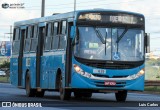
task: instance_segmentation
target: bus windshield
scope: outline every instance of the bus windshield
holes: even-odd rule
[[[116,27],[112,28],[100,27],[78,27],[77,37],[75,38],[74,53],[75,56],[80,58],[96,60],[100,60],[119,61],[140,61],[144,60],[144,33],[143,29],[139,28],[132,28]]]

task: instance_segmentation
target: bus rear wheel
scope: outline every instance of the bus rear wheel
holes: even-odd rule
[[[125,102],[127,97],[127,91],[125,90],[123,91],[119,91],[116,93],[115,94],[116,100],[119,102]]]
[[[30,77],[29,73],[27,73],[26,80],[26,95],[29,97],[35,97],[36,90],[31,88],[31,84]]]
[[[82,93],[77,91],[74,92],[74,97],[77,99],[82,98]]]
[[[45,91],[43,90],[39,92],[37,90],[36,94],[36,97],[44,97]]]
[[[83,97],[87,98],[91,98],[92,97],[92,93],[88,92],[87,93],[83,93]]]
[[[60,79],[59,77],[60,81],[59,79],[59,85],[60,99],[63,100],[69,100],[71,96],[71,91],[68,89],[63,88],[62,76],[60,74]]]

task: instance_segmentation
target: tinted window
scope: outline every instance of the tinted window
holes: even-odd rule
[[[50,22],[48,25],[47,37],[48,36],[52,35],[51,34],[52,28],[51,30],[52,24]]]
[[[47,37],[46,35],[44,42],[45,40],[44,44],[45,42],[45,50],[50,50],[51,48],[51,44],[52,38],[51,37],[52,27],[51,29],[52,25],[50,22],[48,25],[47,23],[46,31],[47,35],[46,33]]]
[[[59,31],[59,22],[55,22],[54,25],[53,32],[52,45],[52,49],[58,49],[59,39],[58,33]]]
[[[32,33],[33,29],[33,26],[29,26],[27,32],[27,38],[25,40],[24,50],[25,52],[29,52],[30,51],[31,39],[29,38],[32,38],[33,32]]]
[[[37,38],[33,38],[35,39],[31,39],[31,50],[29,51],[36,51],[38,40]]]
[[[27,38],[32,38],[34,34],[34,27],[33,26],[29,26],[27,29]]]
[[[26,38],[26,30],[21,30],[21,38]]]
[[[34,29],[31,30],[35,33],[32,33],[33,37],[32,39],[31,37],[31,47],[30,51],[36,51],[38,41],[37,36],[38,31],[37,28],[37,24],[36,26],[35,24]]]
[[[58,33],[58,24],[60,23],[56,22],[55,21],[53,31],[53,35],[57,35]]]
[[[20,41],[15,41],[13,42],[13,46],[12,53],[14,54],[18,54],[19,53],[20,45]]]
[[[31,37],[29,38],[33,38],[34,34],[34,26],[32,26],[31,29]]]
[[[15,30],[15,35],[13,39],[14,40],[19,40],[19,28],[18,28],[16,29]]]
[[[66,35],[66,30],[67,26],[66,25],[66,21],[62,21],[61,23],[61,27],[59,28],[61,28],[60,37],[59,35],[60,39],[59,44],[60,42],[59,46],[59,49],[65,49],[66,47],[66,38],[67,40]]]
[[[38,31],[37,33],[38,30],[37,29],[37,25],[35,25],[34,28],[34,32],[33,37],[36,38],[37,36]]]
[[[62,21],[61,28],[61,34],[66,34],[66,21]]]
[[[19,32],[19,28],[17,28],[15,29],[14,30],[13,42],[12,46],[13,44],[12,49],[12,53],[15,54],[19,53],[19,49],[20,45],[19,36],[20,35]]]
[[[27,52],[31,49],[30,48],[31,39],[26,39],[25,42],[25,47],[24,51]]]
[[[15,40],[16,33],[16,29],[14,29],[13,36],[13,40]]]

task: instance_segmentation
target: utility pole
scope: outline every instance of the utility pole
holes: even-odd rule
[[[76,0],[74,0],[74,11],[76,11]]]
[[[41,17],[44,17],[45,11],[45,0],[42,0],[41,9]]]
[[[74,0],[74,16],[75,18],[76,10],[76,0]]]

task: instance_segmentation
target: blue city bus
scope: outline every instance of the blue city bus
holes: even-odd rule
[[[59,91],[61,100],[68,100],[71,96],[72,91],[76,98],[86,97],[91,99],[92,93],[103,93],[114,92],[117,101],[125,101],[127,96],[128,91],[144,91],[145,67],[144,63],[145,61],[145,53],[149,51],[149,36],[145,32],[145,19],[142,14],[115,10],[96,9],[94,10],[82,10],[61,14],[55,14],[51,16],[16,22],[14,24],[14,31],[12,49],[12,54],[10,62],[10,73],[11,83],[19,88],[25,89],[27,97],[43,97],[46,90],[47,91]]]

